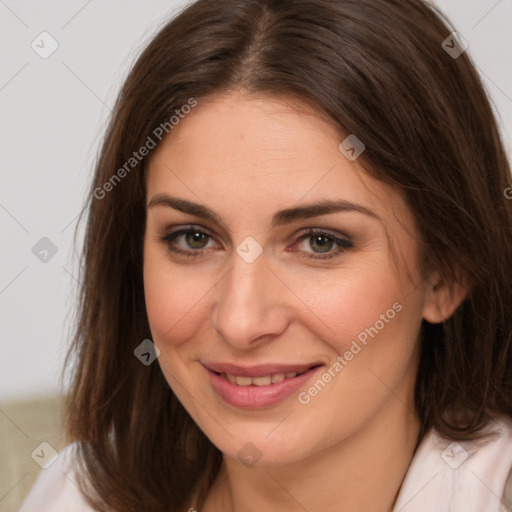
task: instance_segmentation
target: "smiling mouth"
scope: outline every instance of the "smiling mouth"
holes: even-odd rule
[[[213,372],[220,376],[221,376],[231,383],[240,386],[267,386],[273,384],[279,383],[285,380],[297,377],[305,373],[315,367],[311,367],[303,371],[299,372],[294,371],[285,373],[281,372],[256,377],[235,375],[228,373]]]
[[[319,361],[311,363],[299,364],[268,363],[250,366],[242,366],[230,363],[201,363],[210,376],[210,382],[214,390],[227,404],[239,408],[265,408],[275,405],[294,394],[312,378],[325,365]]]

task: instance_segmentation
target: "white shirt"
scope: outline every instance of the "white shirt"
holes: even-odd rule
[[[492,428],[497,430],[498,434],[489,439],[481,441],[453,442],[442,438],[432,429],[424,437],[416,451],[406,474],[393,512],[512,512],[512,420],[503,419],[489,425],[488,429]],[[32,489],[19,512],[95,512],[85,501],[76,485],[76,479],[73,467],[73,445],[69,445],[60,452],[58,458],[49,468],[42,470]]]

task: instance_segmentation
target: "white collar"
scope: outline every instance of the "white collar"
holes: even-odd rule
[[[501,512],[506,509],[501,501],[512,464],[512,423],[510,419],[503,418],[492,423],[484,430],[497,433],[491,437],[476,441],[464,441],[454,442],[444,439],[433,428],[424,436],[417,449],[402,484],[393,512]]]

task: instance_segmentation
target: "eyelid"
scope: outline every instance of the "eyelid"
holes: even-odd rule
[[[342,239],[346,241],[352,242],[352,236],[348,235],[347,233],[343,233],[329,228],[307,227],[300,230],[305,232],[300,236],[320,234],[321,235],[327,235],[333,238],[338,239]]]
[[[205,234],[213,238],[216,238],[216,236],[210,229],[205,227],[205,226],[193,224],[186,224],[182,225],[178,225],[173,228],[169,227],[162,230],[162,235],[167,236],[180,233],[184,233],[192,231],[197,231]]]

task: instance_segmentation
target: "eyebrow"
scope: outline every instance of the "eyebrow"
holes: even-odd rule
[[[344,200],[327,200],[296,207],[281,210],[275,213],[272,218],[272,228],[301,220],[334,213],[343,212],[356,212],[373,218],[382,222],[382,220],[377,214],[367,207]],[[166,194],[156,194],[150,201],[147,206],[148,209],[158,206],[166,206],[191,215],[218,223],[226,227],[226,223],[223,220],[215,211],[204,205],[187,200],[170,196]]]

